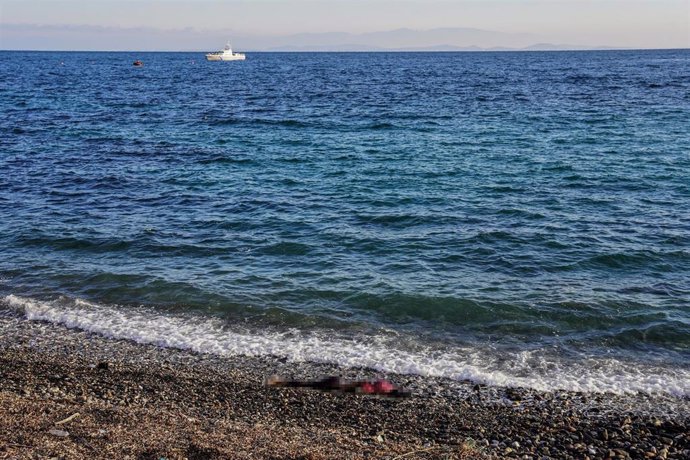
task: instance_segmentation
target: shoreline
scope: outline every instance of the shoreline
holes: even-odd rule
[[[690,399],[666,395],[554,392],[480,385],[446,379],[381,373],[366,369],[346,369],[324,364],[287,362],[274,357],[221,357],[112,339],[50,323],[28,321],[9,311],[0,314],[0,458],[58,457],[63,458],[271,458],[275,459],[368,458],[685,458],[690,457]],[[413,396],[402,400],[307,390],[263,387],[263,379],[272,374],[304,379],[340,374],[344,379],[386,378],[411,391]]]

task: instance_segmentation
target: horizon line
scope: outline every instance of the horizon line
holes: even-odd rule
[[[489,48],[446,50],[422,49],[400,49],[324,50],[253,50],[249,49],[237,50],[246,53],[279,53],[283,54],[312,53],[477,53],[488,52],[492,53],[511,52],[575,52],[624,51],[673,51],[690,50],[690,47],[646,48],[612,47],[604,46],[600,47],[581,47],[550,49],[531,49],[530,47],[518,48],[499,47]],[[0,49],[0,52],[65,52],[124,53],[209,53],[209,50],[98,50],[74,49],[67,50],[53,49]]]

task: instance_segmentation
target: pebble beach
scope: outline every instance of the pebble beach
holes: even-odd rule
[[[365,369],[347,369],[321,364],[288,362],[277,358],[221,357],[104,338],[93,334],[48,323],[29,321],[8,312],[0,320],[0,459],[28,458],[233,459],[267,458],[276,459],[439,458],[454,459],[476,458],[571,459],[641,458],[682,459],[690,456],[690,400],[666,395],[555,392],[538,392],[530,389],[487,386],[451,380],[407,375],[386,375]],[[275,374],[304,379],[337,374],[347,379],[386,378],[413,392],[410,398],[398,399],[263,386],[265,377]]]

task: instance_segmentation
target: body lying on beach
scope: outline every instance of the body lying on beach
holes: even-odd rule
[[[411,393],[397,387],[392,383],[387,380],[381,379],[357,381],[346,381],[336,376],[325,377],[323,379],[310,381],[285,379],[275,375],[268,378],[265,382],[266,386],[275,387],[308,388],[323,391],[351,393],[392,397],[409,397]]]

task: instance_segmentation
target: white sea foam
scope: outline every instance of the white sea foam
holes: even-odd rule
[[[414,351],[404,350],[399,345],[399,338],[388,335],[333,338],[333,334],[319,333],[305,333],[294,330],[283,332],[268,331],[261,333],[232,330],[221,320],[196,316],[171,315],[149,310],[103,306],[80,300],[61,299],[52,301],[43,301],[12,295],[3,298],[3,303],[24,315],[27,319],[45,321],[96,333],[109,338],[128,339],[140,343],[190,350],[224,356],[239,355],[255,356],[272,355],[295,361],[328,362],[350,367],[366,367],[388,372],[466,379],[481,383],[506,386],[523,386],[545,391],[559,389],[574,391],[628,393],[632,392],[665,393],[680,396],[690,396],[690,370],[627,363],[612,359],[591,358],[576,362],[566,361],[542,351],[523,351],[509,354],[473,348],[457,348],[450,351],[425,349]]]

